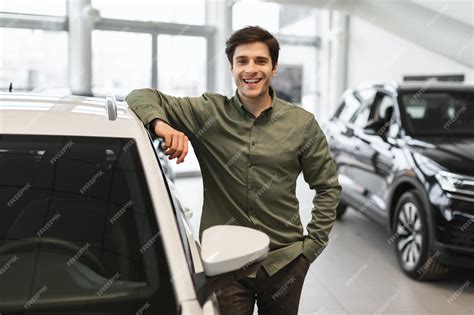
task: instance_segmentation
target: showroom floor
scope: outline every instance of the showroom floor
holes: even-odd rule
[[[474,314],[474,272],[458,271],[452,273],[448,280],[432,283],[422,283],[410,280],[399,270],[393,250],[387,241],[389,237],[383,228],[351,208],[342,221],[337,222],[331,234],[329,246],[311,266],[304,285],[300,307],[300,314],[451,314]],[[193,227],[197,232],[202,202],[202,182],[200,177],[176,179],[177,188],[184,202],[194,213],[192,220]],[[297,192],[300,201],[301,217],[303,224],[309,221],[313,194],[299,177]]]

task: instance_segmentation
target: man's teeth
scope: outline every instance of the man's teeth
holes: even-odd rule
[[[246,83],[257,83],[262,79],[244,79],[242,80]]]

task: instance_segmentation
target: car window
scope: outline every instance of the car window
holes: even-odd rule
[[[365,104],[355,113],[351,119],[351,122],[356,126],[361,128],[366,126],[368,121],[371,107],[370,104]]]
[[[344,98],[344,103],[340,106],[342,106],[341,110],[338,116],[339,119],[344,122],[348,122],[349,120],[357,109],[361,106],[361,100],[351,93]]]
[[[168,262],[164,254],[161,238],[137,148],[133,139],[117,138],[63,136],[1,135],[0,140],[0,166],[2,173],[0,180],[0,294],[0,312],[26,311],[30,314],[43,314],[45,310],[62,314],[134,314],[144,307],[166,314],[176,312],[176,304],[170,280]]]
[[[388,95],[381,95],[380,99],[379,100],[376,104],[374,110],[374,115],[373,119],[376,120],[388,120],[390,119],[393,112],[393,107],[394,105],[392,97]]]
[[[400,99],[402,118],[404,126],[410,135],[474,135],[474,93],[470,92],[431,91],[427,91],[420,95],[415,92],[408,92],[401,94]]]
[[[357,107],[356,111],[353,112],[348,121],[356,126],[361,127],[365,126],[368,120],[370,112],[370,107],[373,102],[375,95],[375,91],[372,89],[366,88],[368,89],[362,89],[355,92],[353,97],[359,101],[360,106]]]

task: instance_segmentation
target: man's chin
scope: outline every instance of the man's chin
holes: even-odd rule
[[[260,96],[261,96],[262,92],[260,89],[255,89],[257,90],[243,90],[245,91],[240,90],[239,93],[242,96],[246,98],[256,98]]]

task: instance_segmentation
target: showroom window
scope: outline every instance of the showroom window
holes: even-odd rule
[[[133,0],[135,1],[125,0],[114,1],[106,0],[92,0],[92,6],[100,11],[101,16],[107,18],[146,21],[154,21],[203,25],[205,22],[205,0]]]
[[[207,40],[203,37],[178,36],[164,35],[158,35],[158,88],[164,92],[176,96],[198,96],[205,92],[207,88]]]
[[[234,4],[233,9],[233,29],[236,30],[249,25],[258,25],[273,33],[301,36],[313,37],[317,35],[317,25],[316,25],[318,10],[302,6],[282,5],[266,2],[256,2],[246,1]]]
[[[67,0],[43,0],[39,1],[25,0],[1,0],[0,5],[0,12],[4,12],[26,14],[44,15],[57,16],[66,16],[67,12]]]
[[[152,65],[151,34],[144,34],[94,30],[92,34],[93,84],[93,89],[94,95],[102,95],[108,92],[114,92],[118,98],[123,98],[134,88],[149,87],[151,84],[151,69]]]
[[[56,89],[67,88],[68,84],[68,34],[64,31],[51,31],[5,28],[0,28],[0,90],[7,90],[11,81],[15,91],[26,91],[45,92],[51,89]]]

